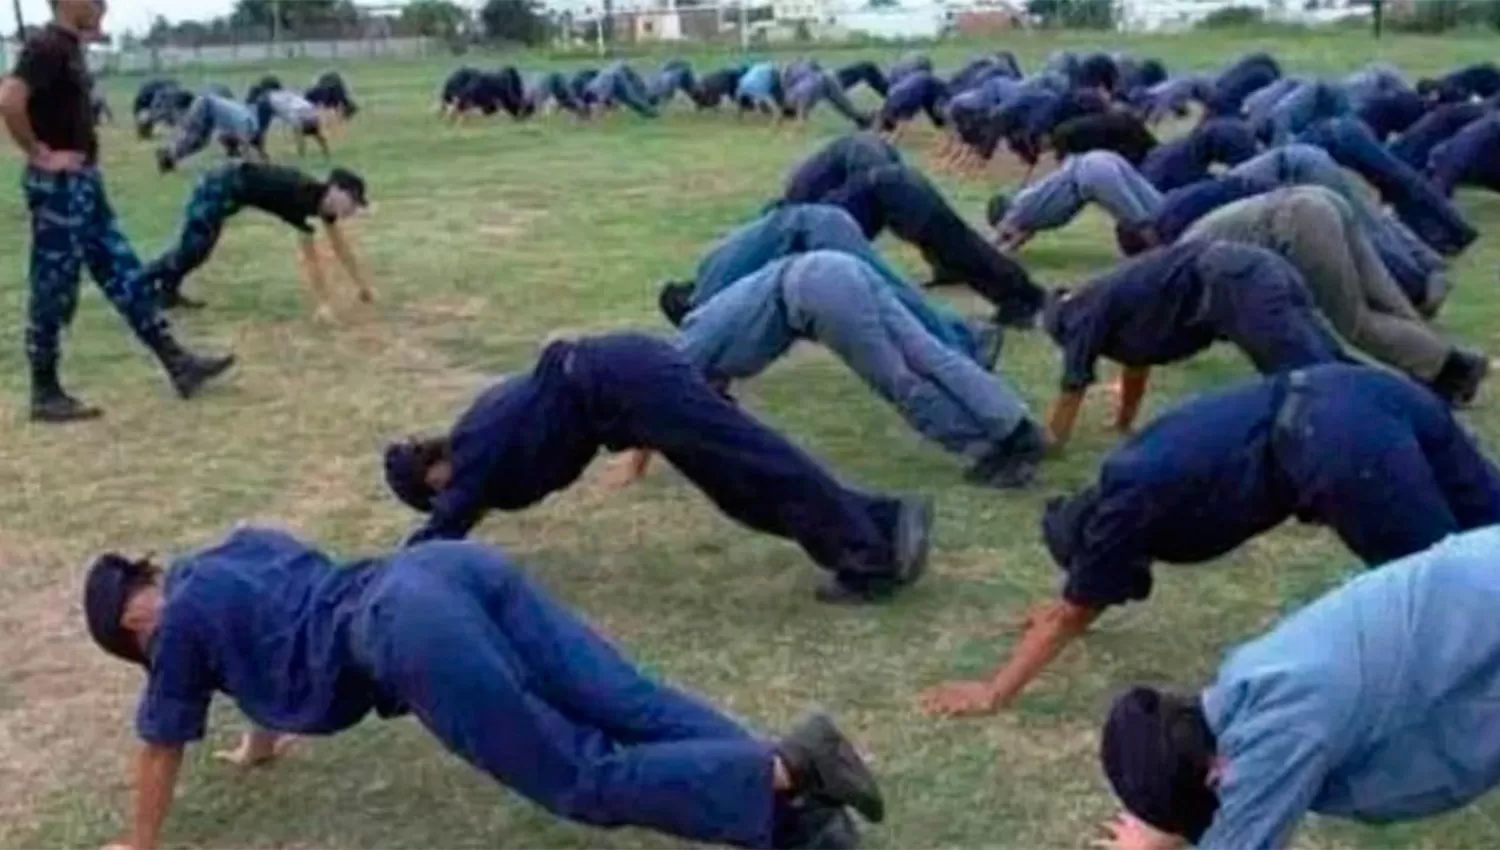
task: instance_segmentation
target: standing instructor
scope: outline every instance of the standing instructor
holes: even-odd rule
[[[92,276],[141,341],[162,361],[178,394],[185,398],[233,365],[232,356],[203,359],[179,347],[157,309],[152,291],[141,280],[139,261],[118,225],[97,165],[98,146],[90,102],[92,81],[86,67],[82,42],[98,34],[105,7],[103,0],[51,0],[55,20],[29,38],[11,75],[0,82],[0,118],[28,161],[23,184],[32,221],[29,317],[25,343],[32,370],[31,419],[58,423],[99,417],[102,412],[66,394],[58,378],[59,337],[76,312],[80,267],[86,262]]]

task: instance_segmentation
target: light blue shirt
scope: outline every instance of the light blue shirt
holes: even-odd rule
[[[258,128],[257,118],[249,107],[236,101],[212,95],[203,95],[213,131],[227,135],[232,135],[247,139],[255,135]]]
[[[1430,549],[1365,574],[1292,616],[1269,634],[1234,651],[1201,701],[1227,767],[1219,792],[1220,809],[1199,847],[1241,849],[1285,847],[1305,811],[1372,823],[1417,819],[1461,807],[1500,782],[1500,525],[1449,538]]]
[[[754,101],[766,101],[772,99],[773,85],[777,78],[777,69],[774,63],[762,62],[751,66],[740,78],[737,89],[737,97]]]

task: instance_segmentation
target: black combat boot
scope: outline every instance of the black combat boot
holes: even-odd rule
[[[60,384],[55,363],[33,365],[30,415],[31,421],[53,424],[99,419],[104,413],[101,409],[86,404],[68,394]]]

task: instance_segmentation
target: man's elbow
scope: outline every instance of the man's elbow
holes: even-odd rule
[[[5,77],[0,82],[0,113],[7,117],[24,112],[29,95],[29,90],[25,83],[14,77]]]

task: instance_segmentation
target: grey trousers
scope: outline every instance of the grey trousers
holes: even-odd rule
[[[1222,239],[1258,245],[1283,255],[1302,275],[1320,309],[1343,339],[1370,356],[1427,383],[1437,375],[1454,346],[1429,327],[1392,278],[1359,225],[1349,204],[1333,191],[1316,185],[1285,188],[1230,204],[1207,215],[1187,231],[1182,238]]]

